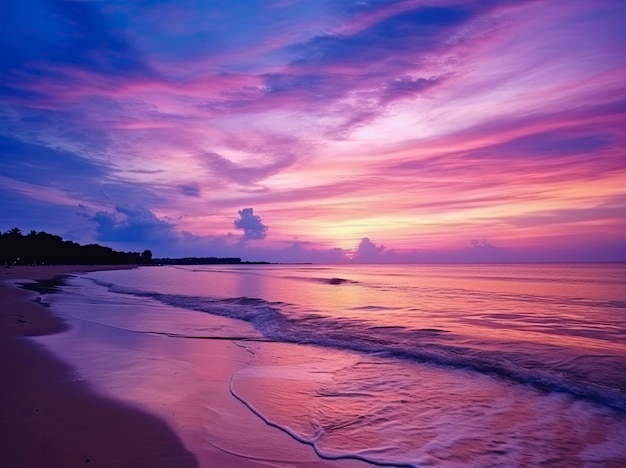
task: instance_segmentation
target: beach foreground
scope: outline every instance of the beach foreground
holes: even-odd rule
[[[189,387],[190,382],[177,379],[163,362],[138,376],[139,381],[134,384],[132,377],[124,379],[129,387],[120,391],[130,397],[122,402],[84,375],[90,372],[106,380],[105,370],[97,365],[102,350],[83,341],[68,331],[77,323],[69,324],[42,305],[36,293],[15,287],[15,280],[49,280],[74,273],[129,268],[100,266],[62,266],[58,267],[14,267],[0,271],[0,298],[3,304],[0,314],[0,378],[3,383],[0,389],[0,435],[3,441],[0,457],[4,466],[19,467],[130,466],[171,467],[211,466],[248,467],[285,467],[364,466],[356,460],[324,460],[318,457],[310,446],[298,443],[282,431],[265,424],[228,391],[231,376],[249,359],[249,352],[228,340],[202,340],[202,354],[212,357],[196,372],[207,375],[201,390]],[[38,341],[56,334],[63,341],[85,355],[84,362],[94,361],[80,371],[52,354]],[[150,410],[157,405],[169,407],[167,411],[154,417]],[[102,331],[92,326],[88,334],[94,342]],[[167,421],[162,414],[176,414],[176,418]],[[149,359],[160,360],[153,355]]]
[[[623,467],[626,460],[626,381],[623,374],[626,352],[623,342],[624,269],[622,265],[547,265],[394,266],[251,266],[106,268],[92,267],[4,268],[0,376],[2,380],[0,434],[4,438],[0,458],[11,466],[215,467],[354,467],[377,466],[462,468],[468,466]]]
[[[0,389],[0,437],[3,441],[0,451],[3,466],[19,467],[44,466],[52,467],[93,466],[196,466],[196,457],[184,447],[178,437],[160,420],[136,409],[92,392],[87,382],[74,380],[71,368],[48,354],[35,344],[23,338],[58,333],[66,328],[66,324],[51,314],[42,306],[32,301],[33,293],[2,284],[0,288],[2,307],[0,314],[0,337],[2,353],[0,353],[0,378],[3,383]],[[96,267],[63,266],[59,267],[15,267],[1,270],[1,279],[40,280],[51,279],[59,275],[108,268]]]

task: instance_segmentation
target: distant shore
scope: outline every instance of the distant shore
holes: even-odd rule
[[[172,467],[197,467],[196,457],[185,448],[174,432],[161,420],[132,407],[93,393],[86,381],[73,381],[71,368],[47,353],[35,343],[28,341],[25,337],[57,333],[66,329],[66,324],[32,299],[32,293],[6,284],[9,280],[50,280],[61,275],[101,270],[135,268],[131,265],[108,266],[52,266],[0,268],[0,298],[2,305],[0,312],[0,404],[0,459],[4,466],[19,467],[131,466]]]

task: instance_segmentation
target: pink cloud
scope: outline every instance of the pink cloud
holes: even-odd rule
[[[252,25],[231,10],[204,12],[215,21],[211,29],[181,6],[161,5],[151,12],[132,5],[136,30],[97,29],[95,40],[81,42],[76,57],[60,55],[17,57],[1,88],[3,132],[11,138],[65,151],[108,170],[99,181],[106,196],[93,205],[118,216],[119,231],[124,226],[115,208],[131,197],[176,237],[188,230],[211,246],[231,249],[232,214],[245,207],[255,207],[271,228],[254,255],[269,247],[278,258],[304,257],[314,251],[328,259],[342,253],[331,247],[354,250],[364,237],[386,248],[376,257],[397,261],[401,251],[416,258],[431,249],[467,250],[471,239],[488,239],[481,252],[537,246],[580,245],[597,236],[619,244],[626,205],[626,98],[623,32],[624,7],[616,2],[578,0],[565,7],[547,2],[417,2],[370,3],[348,9],[319,4],[275,3],[258,14],[258,24]],[[95,196],[84,187],[60,189],[50,182],[51,203],[64,206]],[[90,21],[108,26],[113,6],[105,6]],[[228,26],[253,28],[229,37]],[[164,37],[153,36],[147,25],[153,20]]]

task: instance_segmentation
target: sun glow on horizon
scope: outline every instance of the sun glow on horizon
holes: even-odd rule
[[[113,242],[135,250],[142,241],[160,255],[200,254],[282,260],[345,261],[349,253],[355,261],[426,261],[538,259],[626,260],[626,119],[625,115],[626,43],[622,39],[626,5],[608,0],[579,0],[566,7],[551,2],[483,3],[366,2],[362,4],[324,0],[252,4],[244,17],[237,5],[227,3],[161,4],[156,9],[150,0],[139,6],[99,2],[49,3],[46,15],[33,16],[9,3],[2,6],[17,27],[0,31],[8,52],[0,61],[6,71],[0,91],[0,187],[6,207],[0,217],[0,227],[55,231],[81,241]],[[199,18],[221,18],[208,25]]]

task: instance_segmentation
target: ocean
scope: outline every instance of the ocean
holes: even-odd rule
[[[59,293],[45,296],[43,300],[70,323],[73,331],[35,339],[78,369],[76,379],[88,379],[101,392],[145,404],[155,413],[193,387],[197,413],[212,411],[199,389],[211,382],[210,372],[199,372],[202,362],[213,359],[196,344],[216,340],[229,342],[248,358],[233,372],[228,384],[229,393],[244,410],[310,448],[322,460],[355,460],[374,465],[411,467],[626,466],[626,264],[526,264],[520,265],[238,265],[145,267],[129,270],[95,272],[69,277]],[[217,444],[212,435],[196,428],[196,442]]]

